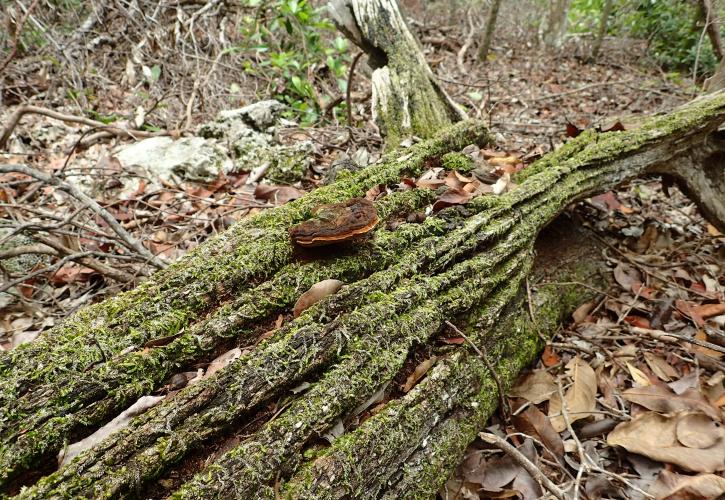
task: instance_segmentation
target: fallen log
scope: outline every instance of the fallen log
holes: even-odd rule
[[[137,289],[78,312],[33,343],[0,355],[0,489],[11,493],[26,484],[19,497],[80,496],[132,496],[158,478],[164,478],[176,497],[287,495],[292,497],[395,496],[407,492],[431,493],[439,486],[469,440],[498,404],[496,377],[468,343],[451,350],[437,342],[447,320],[459,327],[475,346],[482,346],[503,387],[539,352],[538,332],[550,332],[572,305],[563,290],[541,286],[536,294],[544,309],[536,323],[527,318],[521,306],[524,284],[536,267],[533,248],[539,233],[571,203],[641,175],[665,175],[676,180],[717,227],[725,229],[724,141],[716,129],[725,118],[725,94],[715,93],[664,116],[652,118],[635,130],[603,133],[588,131],[520,173],[510,193],[475,198],[462,209],[451,207],[430,216],[422,223],[400,222],[433,202],[436,194],[424,188],[395,192],[376,201],[380,222],[370,241],[308,260],[298,258],[289,240],[288,227],[308,219],[318,204],[346,201],[380,185],[397,186],[404,176],[417,176],[432,165],[470,167],[457,152],[470,143],[485,144],[489,136],[483,124],[462,122],[407,150],[389,153],[380,162],[281,207],[245,220],[150,278]],[[219,372],[172,395],[55,473],[54,457],[65,445],[91,433],[142,396],[159,390],[173,374],[199,366],[233,346],[245,347],[244,355]],[[289,314],[297,298],[312,285],[324,279],[339,279],[347,285],[267,336],[278,314]],[[422,352],[441,358],[424,381],[406,395],[393,388],[415,354]],[[356,409],[382,390],[387,403],[361,425],[354,424]],[[243,431],[228,453],[214,457],[207,447]],[[346,432],[326,448],[316,440],[342,421]],[[289,392],[310,383],[306,393]],[[190,474],[190,462],[203,457]]]

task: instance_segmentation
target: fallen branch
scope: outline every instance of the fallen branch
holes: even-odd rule
[[[467,18],[469,26],[469,32],[463,45],[460,49],[457,54],[457,65],[460,73],[465,75],[467,73],[464,62],[466,53],[473,43],[476,31],[473,20],[472,15],[470,9],[467,13]]]
[[[135,139],[172,135],[167,131],[152,132],[137,130],[132,130],[122,127],[108,124],[87,118],[61,113],[44,108],[32,105],[24,105],[18,107],[10,117],[6,126],[3,130],[0,136],[0,149],[4,149],[13,131],[23,116],[27,114],[37,114],[70,123],[76,123],[101,129],[106,133],[114,136],[127,137]]]
[[[153,265],[159,269],[163,269],[166,265],[155,256],[139,242],[134,239],[113,216],[93,199],[71,184],[63,181],[56,177],[44,173],[25,165],[13,164],[8,165],[0,165],[0,173],[18,172],[27,175],[47,184],[52,185],[66,192],[84,204],[106,222],[120,238],[123,245],[130,250],[137,253]]]

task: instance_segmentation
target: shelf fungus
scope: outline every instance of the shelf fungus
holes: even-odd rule
[[[344,202],[316,207],[313,211],[313,219],[303,222],[290,228],[289,233],[295,244],[305,247],[315,247],[354,241],[371,232],[379,221],[375,207],[371,201],[361,198],[353,198]]]

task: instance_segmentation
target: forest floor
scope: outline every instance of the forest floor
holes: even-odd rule
[[[582,497],[667,498],[675,491],[688,491],[695,499],[725,493],[725,479],[717,473],[717,454],[725,455],[725,437],[719,424],[725,402],[725,264],[725,237],[703,219],[693,204],[676,189],[664,187],[656,180],[642,180],[571,207],[569,216],[594,229],[608,247],[604,257],[612,269],[613,283],[597,302],[583,303],[510,395],[513,417],[494,416],[485,430],[508,439],[561,489],[579,487]],[[411,24],[441,85],[475,117],[489,121],[501,154],[527,164],[562,144],[574,130],[595,127],[608,128],[618,121],[630,128],[641,117],[670,110],[690,100],[698,91],[686,77],[665,73],[647,61],[643,42],[608,38],[600,60],[588,63],[581,40],[570,40],[559,54],[548,54],[524,40],[504,21],[488,62],[475,62],[475,43],[459,63],[458,53],[469,35],[465,22],[449,27],[419,21]],[[328,165],[341,153],[378,156],[381,141],[370,122],[369,101],[358,100],[354,111],[359,127],[355,130],[330,120],[315,127],[301,127],[289,122],[277,134],[285,144],[308,138],[314,143],[314,163],[300,182],[276,190],[249,188],[248,173],[221,177],[213,183],[181,183],[121,200],[98,196],[98,201],[139,241],[165,261],[173,261],[211,235],[239,219],[294,198],[320,184]],[[64,232],[55,230],[75,211],[74,201],[53,187],[34,184],[18,173],[0,176],[0,216],[12,227],[31,222],[76,251],[93,250],[96,258],[130,277],[127,283],[112,280],[96,270],[53,256],[36,261],[18,283],[17,296],[4,295],[0,312],[0,348],[7,349],[33,338],[79,307],[129,288],[152,269],[145,263],[109,257],[113,245],[84,236],[82,224]],[[24,163],[44,172],[92,174],[98,181],[119,174],[111,169],[112,148],[127,139],[104,140],[70,153],[88,126],[30,113],[16,127],[7,154],[0,155],[0,163]],[[440,493],[443,498],[540,498],[541,488],[514,458],[480,441],[472,444],[462,464]],[[127,113],[136,107],[133,94],[115,84],[97,98],[107,112]],[[71,115],[82,114],[75,102],[45,103],[39,94],[28,101]],[[354,93],[365,97],[370,85],[363,69],[355,75]],[[194,124],[210,120],[218,109],[211,106],[194,114]],[[6,123],[19,104],[0,111],[0,123]],[[568,419],[561,418],[561,393],[565,397]],[[709,435],[714,441],[706,446],[697,440]],[[168,106],[181,114],[178,104]]]

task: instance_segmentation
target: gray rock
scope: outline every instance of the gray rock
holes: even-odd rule
[[[50,259],[48,255],[38,254],[24,254],[19,256],[0,261],[0,264],[4,270],[14,276],[20,276],[30,272],[37,265],[41,263],[48,263]],[[36,244],[37,242],[30,237],[23,234],[16,234],[4,240],[12,231],[10,228],[0,227],[0,253],[17,247]],[[0,309],[4,308],[15,301],[15,297],[9,293],[0,293]],[[16,295],[18,292],[16,287],[13,287],[8,290]]]
[[[233,170],[234,164],[223,147],[216,140],[199,137],[188,137],[176,140],[170,137],[153,137],[130,145],[124,146],[114,151],[113,156],[120,162],[123,173],[115,179],[120,183],[120,191],[114,195],[123,200],[136,191],[142,180],[146,182],[146,193],[162,187],[161,180],[174,183],[179,180],[209,182],[217,178],[220,172],[228,173]],[[82,185],[92,191],[95,183],[93,179],[77,179]]]

